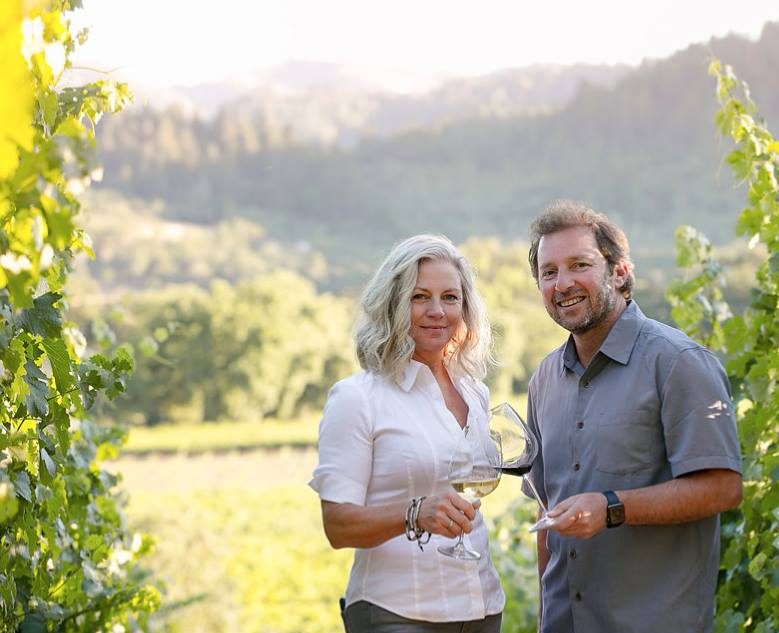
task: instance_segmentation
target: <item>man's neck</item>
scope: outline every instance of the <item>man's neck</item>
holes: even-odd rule
[[[607,337],[612,328],[627,307],[626,301],[621,296],[614,308],[600,324],[580,334],[572,334],[579,362],[585,369],[590,363]]]

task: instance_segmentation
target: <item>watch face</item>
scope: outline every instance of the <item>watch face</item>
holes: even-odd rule
[[[613,506],[607,508],[607,516],[608,520],[607,522],[610,527],[615,527],[621,525],[624,521],[625,517],[624,506],[621,504]]]

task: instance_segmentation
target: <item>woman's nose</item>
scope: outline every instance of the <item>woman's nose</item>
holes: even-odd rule
[[[443,316],[444,312],[443,307],[440,301],[434,299],[430,301],[428,308],[428,315],[433,316]]]

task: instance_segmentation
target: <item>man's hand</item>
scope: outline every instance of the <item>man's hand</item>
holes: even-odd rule
[[[566,499],[549,511],[548,515],[556,519],[549,529],[557,531],[563,536],[587,539],[599,533],[606,528],[606,517],[607,501],[605,495],[599,493],[586,493],[575,495]]]

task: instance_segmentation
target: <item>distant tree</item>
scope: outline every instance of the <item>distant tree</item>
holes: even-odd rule
[[[139,295],[126,306],[124,320],[116,329],[149,355],[140,358],[134,379],[129,386],[127,398],[118,402],[116,416],[133,416],[141,423],[214,421],[227,419],[259,421],[268,416],[290,418],[307,408],[320,409],[329,386],[355,369],[355,364],[349,332],[354,309],[350,300],[317,293],[311,282],[290,271],[279,270],[253,280],[232,285],[222,281],[215,282],[206,290],[190,287],[169,288],[164,291]]]

